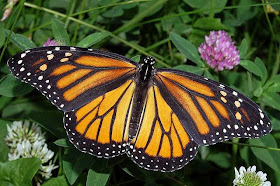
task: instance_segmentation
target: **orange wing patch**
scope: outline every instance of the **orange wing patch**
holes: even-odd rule
[[[160,148],[160,144],[161,138],[158,136],[162,136],[162,128],[161,130],[160,125],[158,121],[157,121],[155,125],[154,132],[150,142],[146,150],[146,151],[150,153],[148,154],[151,156],[156,157],[158,153],[158,149]]]
[[[217,101],[212,100],[210,101],[220,114],[225,118],[229,120],[229,114],[227,110],[221,103]]]
[[[42,58],[38,60],[31,65],[34,66],[38,65],[43,62],[47,60],[43,58]]]
[[[192,99],[189,93],[174,83],[169,80],[165,78],[161,80],[167,88],[176,99],[183,107],[188,113],[195,124],[197,129],[198,129],[199,133],[204,135],[209,133],[210,130],[208,125]]]
[[[170,107],[165,101],[161,95],[157,86],[154,87],[150,87],[148,91],[146,107],[143,119],[140,125],[141,126],[138,132],[135,142],[135,147],[138,149],[142,148],[145,149],[145,153],[153,157],[158,157],[167,158],[178,157],[182,155],[184,148],[189,144],[189,138],[187,133],[180,122],[177,117],[173,112]]]
[[[95,109],[97,105],[99,105],[103,98],[104,97],[100,96],[84,106],[77,110],[75,114],[78,122],[79,122],[81,118],[85,116],[91,109]]]
[[[87,90],[98,86],[105,83],[113,80],[129,72],[129,70],[127,69],[113,69],[109,70],[106,70],[98,72],[83,80],[74,86],[65,91],[63,95],[65,100],[70,101],[74,100],[76,98]]]
[[[121,142],[127,131],[123,130],[128,128],[124,127],[129,123],[125,122],[127,117],[126,113],[130,111],[131,108],[129,108],[132,98],[135,87],[135,83],[130,80],[121,86],[97,98],[76,111],[75,113],[77,125],[75,128],[77,132],[92,140],[98,140],[99,143],[110,143],[111,140],[116,142]],[[113,120],[113,114],[116,113],[116,114],[121,112],[126,114],[116,115],[117,120]],[[112,131],[112,140],[110,134],[111,129]],[[115,96],[115,99],[112,99],[112,96]],[[94,134],[98,132],[99,135]],[[124,139],[127,141],[128,138]]]
[[[219,127],[220,125],[220,121],[216,113],[215,112],[205,99],[201,97],[197,96],[195,96],[195,97],[203,111],[206,115],[208,119],[214,127]]]
[[[87,131],[85,135],[86,138],[92,140],[97,141],[97,139],[98,131],[100,127],[101,119],[99,118],[95,120],[91,125]]]
[[[87,66],[98,67],[114,67],[131,68],[135,68],[135,66],[133,64],[123,61],[110,58],[103,57],[91,56],[83,56],[75,60],[76,63]]]
[[[198,82],[194,81],[190,79],[189,78],[174,74],[175,73],[163,72],[159,72],[158,75],[162,77],[167,78],[180,84],[188,89],[201,94],[205,96],[214,97],[215,95],[211,89],[207,86]]]
[[[110,143],[111,139],[110,141],[110,131],[112,123],[112,118],[114,111],[115,110],[111,110],[107,115],[106,114],[102,121],[102,125],[101,125],[98,138],[98,142],[103,144],[108,143]]]
[[[167,135],[163,135],[162,140],[161,146],[159,154],[160,158],[161,157],[170,159],[171,157],[171,146],[169,138],[168,139]],[[149,153],[150,152],[146,150],[145,152],[150,155]]]
[[[178,118],[174,113],[172,116],[172,120],[174,125],[179,137],[178,138],[178,139],[182,140],[180,141],[183,147],[183,148],[187,148],[186,147],[190,142],[190,140],[188,134],[185,132],[181,132],[185,130]]]
[[[147,169],[166,171],[173,171],[183,166],[196,155],[198,146],[189,135],[176,115],[164,99],[158,87],[156,86],[151,86],[148,90],[145,104],[143,110],[143,116],[140,122],[138,132],[135,137],[130,142],[130,148],[127,153],[138,165]]]
[[[81,144],[76,145],[79,149],[98,156],[111,157],[124,153],[125,149],[125,145],[128,141],[128,133],[131,114],[133,96],[135,89],[135,82],[130,79],[119,87],[100,96],[75,111],[67,112],[65,118],[66,128],[69,132],[68,133],[70,141],[75,145],[75,140],[83,141],[84,148]],[[117,99],[111,99],[113,95]],[[71,136],[75,136],[75,138],[71,138]]]
[[[92,111],[88,111],[90,112],[81,120],[79,122],[77,121],[78,123],[76,127],[76,131],[80,133],[80,134],[84,134],[84,132],[85,132],[87,128],[91,123],[94,119],[95,117],[96,119],[97,108]]]
[[[128,138],[128,133],[131,116],[132,109],[132,105],[133,93],[135,89],[135,84],[133,84],[133,85],[129,87],[123,96],[124,98],[120,100],[118,107],[118,108],[116,111],[116,116],[113,124],[112,135],[112,140],[119,143],[123,140],[123,138],[127,140]],[[123,132],[124,131],[124,137],[122,136]],[[124,122],[126,118],[126,123],[124,123]]]
[[[239,109],[241,110],[241,111],[245,116],[250,123],[251,121],[251,119],[248,114],[244,108]]]
[[[69,74],[63,77],[59,80],[57,82],[57,87],[60,89],[64,88],[74,83],[78,80],[80,79],[91,72],[93,71],[90,69],[79,69],[81,70],[76,70],[76,71]]]
[[[63,74],[72,70],[78,67],[74,66],[75,65],[63,65],[61,66],[60,66],[53,70],[53,72],[49,75],[52,76],[57,76]]]

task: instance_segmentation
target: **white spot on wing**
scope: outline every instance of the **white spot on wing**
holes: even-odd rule
[[[43,76],[40,76],[39,75],[38,80],[42,80],[43,78]]]
[[[21,58],[24,58],[26,55],[26,53],[22,53],[21,56]]]

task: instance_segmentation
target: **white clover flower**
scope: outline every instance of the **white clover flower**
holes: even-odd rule
[[[36,141],[42,141],[43,143],[45,142],[45,138],[43,132],[42,134],[41,128],[36,124],[34,123],[33,122],[31,126],[29,121],[20,121],[14,121],[12,125],[11,126],[7,125],[8,134],[5,139],[8,146],[14,148],[16,148],[17,144],[22,142],[23,141],[30,141],[30,143],[34,143]]]
[[[249,167],[246,171],[245,167],[241,166],[239,169],[239,172],[235,167],[235,178],[233,181],[233,185],[236,186],[271,186],[271,182],[269,181],[265,181],[268,179],[266,178],[267,174],[260,171],[256,172],[256,166]]]
[[[42,134],[41,128],[36,124],[32,122],[32,126],[29,121],[21,122],[23,121],[14,121],[11,126],[7,125],[8,134],[5,139],[6,143],[10,148],[10,152],[8,155],[9,161],[21,158],[25,158],[34,157],[38,158],[43,162],[37,174],[39,178],[36,180],[42,181],[40,177],[47,179],[51,177],[51,172],[58,167],[52,163],[51,158],[54,156],[54,152],[48,149],[47,145],[45,142],[45,137],[43,132]]]

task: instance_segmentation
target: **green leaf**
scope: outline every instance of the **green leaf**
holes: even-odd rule
[[[268,75],[267,69],[264,64],[262,60],[261,59],[257,57],[254,62],[258,67],[260,70],[262,74],[261,77],[261,81],[263,85],[267,79]]]
[[[253,95],[257,97],[260,97],[261,96],[263,92],[263,88],[262,87],[258,85],[253,91]]]
[[[87,184],[88,185],[97,186],[102,185],[106,185],[107,182],[110,176],[110,173],[103,173],[95,172],[95,171],[91,169],[88,171]]]
[[[206,18],[201,18],[197,19],[195,23],[193,24],[193,28],[198,28],[202,30],[206,30],[210,31],[215,30],[228,30],[228,28],[224,25],[222,23],[220,18],[212,18],[204,17]]]
[[[32,48],[36,48],[37,46],[33,43],[34,42],[24,36],[19,34],[16,34],[12,33],[10,39],[14,44],[22,50],[26,50]],[[5,28],[5,34],[7,38],[10,33],[10,30],[6,30]]]
[[[267,92],[264,92],[262,101],[266,104],[273,108],[279,110],[280,112],[280,96],[279,94],[274,92],[270,92],[266,91]]]
[[[280,92],[280,82],[276,82],[278,83],[275,83],[268,88],[267,91],[270,92]]]
[[[106,167],[111,168],[117,165],[119,165],[127,159],[127,157],[125,156],[119,156],[112,158],[108,159]]]
[[[249,151],[249,147],[247,146],[243,146],[245,147],[241,147],[240,151],[240,155],[242,159],[246,162],[246,165],[251,165],[249,164],[250,160],[251,157],[249,156],[253,153],[250,154],[251,151]]]
[[[146,185],[156,185],[155,180],[157,179],[161,179],[163,174],[159,174],[155,172],[151,171],[148,171],[142,168],[141,168],[134,163],[130,160],[127,158],[126,160],[119,164],[123,170],[124,171],[131,176],[143,181],[144,183],[145,181]],[[182,178],[185,176],[181,173],[184,171],[178,171],[174,174],[177,174],[175,175]]]
[[[170,33],[170,37],[173,43],[179,51],[187,57],[187,58],[195,63],[200,66],[204,66],[204,64],[201,59],[198,53],[198,51],[196,47],[191,43],[179,35],[175,33],[171,32]]]
[[[261,71],[256,64],[249,60],[241,60],[240,63],[240,65],[250,72],[258,76],[262,77],[262,73]]]
[[[205,70],[203,76],[210,79],[215,80],[215,79],[209,71],[210,70]]]
[[[64,45],[68,45],[68,46],[70,45],[70,41],[69,36],[66,29],[65,30],[64,24],[56,19],[52,19],[52,30],[56,41],[59,42],[63,43]]]
[[[149,16],[154,14],[160,10],[166,2],[168,0],[159,0],[155,1],[150,1],[144,2],[139,4],[139,7],[138,12],[140,13],[134,14],[136,16],[130,16],[130,17],[127,22],[120,27],[116,30],[113,33],[116,35],[124,31],[127,32],[133,28],[140,22],[143,21],[144,18],[149,17]],[[104,1],[99,1],[102,2]]]
[[[274,84],[279,84],[280,80],[280,75],[276,75],[274,76],[269,80],[267,80],[269,81],[265,84],[264,89],[266,89],[270,86]]]
[[[141,168],[135,167],[138,165],[134,165],[136,164],[130,161],[132,160],[127,160],[122,163],[120,165],[124,172],[125,172],[129,175],[133,177],[137,178],[141,180],[144,180],[145,178],[145,176],[144,171],[141,171]]]
[[[64,127],[63,129],[62,113],[58,111],[52,112],[54,111],[47,111],[49,112],[43,111],[45,112],[41,112],[37,111],[39,112],[34,112],[28,113],[28,117],[32,120],[39,124],[42,127],[47,130],[55,136],[59,138],[67,138],[66,135]]]
[[[109,9],[101,15],[105,16],[103,17],[111,18],[115,18],[120,16],[123,15],[124,12],[121,7],[117,6],[115,7],[114,7],[110,9]]]
[[[70,2],[72,1],[66,0],[49,0],[48,3],[48,7],[52,9],[63,9],[67,10],[68,7]]]
[[[84,186],[87,184],[85,184],[87,180],[87,177],[88,173],[89,172],[83,171],[79,176],[74,185],[75,186]]]
[[[52,178],[44,183],[43,182],[42,186],[67,186],[69,185],[64,175],[63,176],[59,176],[59,177]]]
[[[195,66],[187,65],[179,65],[177,66],[176,66],[172,69],[176,69],[192,73],[199,75],[202,75],[204,70],[203,68]]]
[[[77,150],[73,148],[69,148],[68,151],[65,152],[63,160],[63,169],[67,178],[67,179],[71,185],[74,184],[77,179],[82,171],[85,169],[90,168],[92,164],[96,161],[96,158],[88,154],[80,152]]]
[[[140,60],[140,56],[142,55],[135,55],[137,56],[133,56],[131,59],[136,62],[138,63]]]
[[[26,96],[28,97],[24,99],[19,99],[16,101],[14,101],[9,104],[8,104],[3,108],[2,115],[3,118],[23,118],[23,116],[29,113],[41,111],[46,111],[46,109],[45,104],[42,104],[42,100],[36,99],[39,101],[32,101],[32,99],[30,96]],[[44,103],[51,104],[46,100],[44,100]],[[43,97],[42,98],[43,100]]]
[[[279,132],[280,129],[280,118],[277,118],[280,116],[276,115],[274,116],[272,115],[269,116],[271,122],[273,126],[273,131],[277,131],[278,129]],[[278,131],[279,136],[280,134]]]
[[[221,153],[214,153],[216,154],[211,153],[207,156],[207,160],[214,162],[215,164],[222,168],[226,168],[224,169],[230,168],[231,164],[231,157],[229,153],[223,152],[219,152]]]
[[[34,89],[29,85],[27,84],[22,82],[15,78],[12,74],[9,74],[5,76],[0,80],[0,94],[7,97],[15,97],[24,95],[32,91]]]
[[[87,48],[106,38],[110,35],[109,32],[96,32],[98,33],[94,33],[86,37],[76,45],[79,47],[82,47]]]
[[[101,185],[106,185],[107,182],[109,178],[111,173],[111,169],[106,168],[106,160],[100,160],[102,161],[97,161],[91,166],[95,168],[93,169],[91,168],[88,172],[87,181],[86,185],[98,186]]]
[[[246,94],[246,96],[250,97],[253,95],[251,95],[253,91],[253,82],[252,75],[248,70],[247,72],[247,79],[248,77],[247,84],[248,94]]]
[[[59,139],[54,142],[54,143],[59,146],[64,147],[72,147],[72,146],[68,139]]]
[[[259,9],[255,8],[252,8],[251,5],[255,3],[254,2],[253,0],[247,0],[243,1],[239,1],[238,7],[237,10],[237,19],[243,23],[248,20],[254,17],[258,13]]]
[[[240,54],[240,58],[244,58],[247,52],[248,48],[248,44],[246,38],[244,38],[241,43],[240,47],[239,48]]]
[[[9,121],[7,121],[0,119],[0,132],[1,130],[0,137],[0,162],[4,162],[8,160],[8,154],[10,150],[8,146],[6,145],[5,138],[8,133],[7,130],[7,125],[12,123]]]
[[[0,110],[1,110],[9,103],[10,103],[13,98],[12,97],[0,96]]]
[[[3,23],[1,21],[0,26],[0,49],[2,47],[5,41],[5,35]]]
[[[185,4],[186,3],[193,8],[204,9],[211,9],[211,7],[215,8],[215,10],[205,11],[203,12],[206,13],[210,13],[208,12],[213,11],[215,13],[221,12],[225,6],[227,2],[227,0],[217,0],[213,1],[207,0],[184,0]],[[214,3],[212,5],[212,2],[216,2]]]
[[[11,73],[10,72],[9,67],[5,64],[7,63],[0,63],[0,73],[7,74]]]
[[[27,186],[32,185],[32,179],[38,170],[39,170],[41,163],[40,159],[36,158],[32,157],[34,158],[29,158],[19,159],[2,163],[0,161],[0,185],[6,186],[7,185],[18,185]]]
[[[251,149],[256,157],[265,163],[270,167],[275,170],[275,171],[280,172],[280,163],[279,158],[280,160],[280,155],[279,151],[269,150],[261,148],[251,147]],[[277,148],[277,144],[275,140],[271,134],[269,134],[261,138],[251,139],[249,141],[250,144],[253,145],[263,146],[268,147]]]

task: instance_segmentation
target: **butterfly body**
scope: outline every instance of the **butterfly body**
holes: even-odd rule
[[[70,140],[77,149],[98,157],[111,158],[125,153],[139,166],[150,170],[170,172],[181,168],[194,158],[200,145],[210,145],[237,137],[249,138],[262,136],[270,132],[272,128],[269,119],[257,104],[241,94],[222,84],[197,75],[177,70],[167,69],[154,69],[154,59],[150,57],[141,58],[140,64],[123,56],[105,51],[63,46],[58,47],[44,47],[27,50],[16,55],[7,62],[11,72],[19,79],[34,86],[56,106],[64,112],[64,126]]]
[[[151,78],[154,73],[155,68],[153,66],[155,62],[153,58],[141,56],[141,57],[138,68],[137,73],[135,76],[136,87],[134,97],[133,96],[132,110],[131,119],[129,127],[129,140],[131,140],[135,137],[138,130],[141,117],[141,115],[145,101],[147,92],[148,90],[149,84],[152,83]]]

